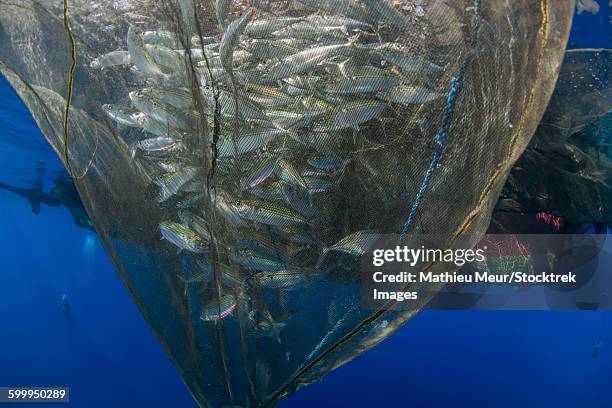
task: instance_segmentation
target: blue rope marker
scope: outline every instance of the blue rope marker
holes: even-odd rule
[[[447,142],[452,119],[455,111],[457,99],[464,86],[464,75],[471,61],[472,52],[470,53],[461,67],[458,75],[452,78],[450,82],[451,87],[447,97],[447,103],[441,125],[433,139],[436,144],[434,155],[424,178],[421,186],[413,204],[409,215],[402,229],[400,236],[400,240],[405,238],[409,232],[417,214],[418,209],[425,196],[433,174],[447,146]],[[472,33],[471,46],[475,46],[480,20],[480,0],[474,0],[475,20],[474,29]]]

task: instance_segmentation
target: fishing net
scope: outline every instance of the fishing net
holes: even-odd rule
[[[610,136],[612,128],[612,83],[610,79],[612,52],[608,50],[577,49],[567,51],[555,90],[541,122],[528,147],[517,162],[503,190],[496,211],[505,213],[505,219],[512,214],[532,214],[558,231],[565,226],[585,224],[610,224],[612,217],[610,205],[612,168],[610,145]],[[508,230],[517,227],[519,223],[507,223]]]
[[[374,310],[362,307],[360,277],[355,261],[380,234],[401,234],[404,238],[435,233],[437,247],[472,247],[482,236],[508,172],[528,143],[552,92],[563,54],[574,6],[573,1],[385,0],[213,1],[77,0],[1,1],[0,6],[0,70],[26,103],[39,126],[68,169],[108,253],[143,314],[200,406],[269,406],[377,344],[418,311],[430,298],[424,295],[407,311],[390,302]]]

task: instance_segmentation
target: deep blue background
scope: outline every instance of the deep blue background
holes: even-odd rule
[[[95,234],[76,227],[66,209],[43,207],[41,216],[34,215],[26,201],[0,189],[0,386],[51,385],[71,387],[71,407],[196,407],[188,392],[143,320],[105,254]],[[519,406],[612,407],[612,353],[610,349],[610,325],[606,326],[600,358],[592,359],[591,353],[602,324],[603,314],[599,312],[423,312],[378,347],[282,402],[281,407],[332,407],[424,406],[513,407]],[[0,79],[0,181],[28,187],[27,179],[40,177],[49,187],[61,166],[23,106],[5,81]],[[599,15],[584,14],[577,17],[570,42],[571,47],[611,47],[608,1],[600,0],[602,9]],[[57,306],[62,293],[68,293],[78,330],[71,330]]]

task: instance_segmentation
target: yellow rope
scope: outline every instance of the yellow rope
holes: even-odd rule
[[[497,166],[480,196],[477,204],[460,227],[455,232],[453,241],[458,238],[466,231],[482,210],[489,193],[493,188],[497,179],[509,166],[515,154],[517,138],[523,133],[527,113],[532,109],[536,94],[540,76],[540,71],[544,58],[548,39],[549,27],[549,19],[548,0],[541,0],[540,5],[542,16],[542,23],[539,34],[540,39],[539,44],[540,48],[537,61],[536,70],[536,77],[530,92],[528,101],[522,115],[518,126],[511,138],[508,147],[507,156],[503,163]]]
[[[72,102],[73,92],[74,74],[76,69],[77,57],[75,41],[74,36],[69,21],[69,0],[64,0],[63,23],[68,36],[71,53],[71,64],[69,70],[67,84],[67,94],[66,103],[63,115],[63,126],[64,158],[69,175],[76,180],[83,179],[92,165],[99,145],[99,136],[96,132],[96,142],[92,156],[82,174],[75,176],[72,166],[70,162],[68,145],[69,127],[69,112]]]

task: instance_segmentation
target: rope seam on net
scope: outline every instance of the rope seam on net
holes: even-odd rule
[[[473,48],[463,63],[457,75],[452,78],[450,82],[451,86],[447,98],[447,105],[438,131],[432,140],[436,143],[436,146],[434,154],[412,207],[408,217],[404,224],[399,239],[403,239],[409,232],[416,217],[418,209],[423,200],[431,182],[431,178],[446,148],[451,124],[455,112],[457,99],[464,87],[464,79],[465,73],[471,62],[473,54]],[[480,23],[480,0],[474,0],[474,26],[472,36],[470,43],[472,47],[475,45]]]
[[[68,37],[71,57],[71,62],[68,74],[67,85],[67,91],[66,102],[63,114],[63,135],[64,149],[63,153],[69,175],[75,180],[79,180],[85,177],[92,165],[98,149],[100,136],[96,130],[96,143],[92,155],[85,168],[82,174],[75,174],[70,161],[68,144],[69,136],[69,112],[72,104],[73,94],[74,76],[76,69],[77,59],[76,44],[73,32],[69,20],[69,0],[64,0],[63,9],[63,24]]]

